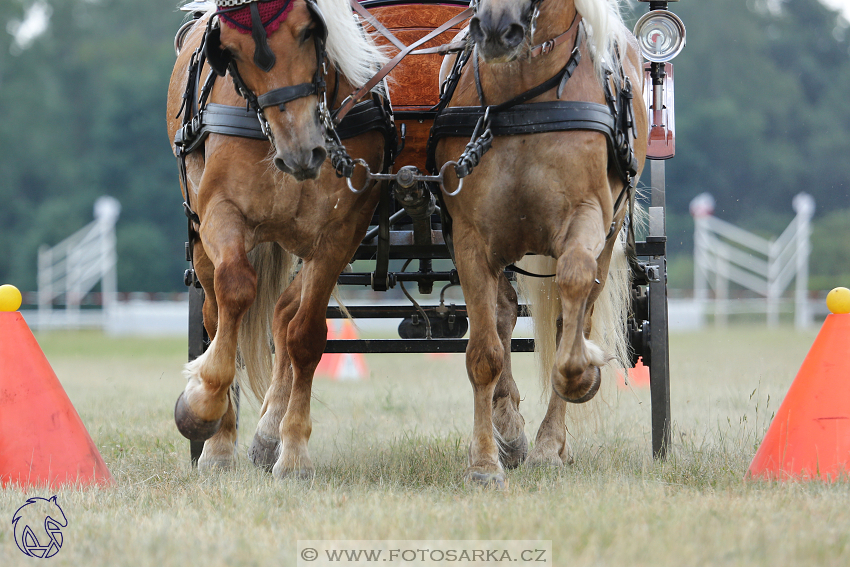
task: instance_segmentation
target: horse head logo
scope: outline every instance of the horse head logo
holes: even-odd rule
[[[12,519],[15,541],[18,547],[25,555],[38,558],[50,558],[58,553],[63,543],[63,535],[60,528],[67,527],[68,523],[63,511],[57,503],[57,496],[47,499],[36,497],[28,499],[25,504],[16,511]]]

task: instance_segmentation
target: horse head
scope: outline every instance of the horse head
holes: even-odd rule
[[[534,26],[538,7],[542,0],[480,0],[477,7],[476,14],[470,21],[469,30],[471,39],[476,43],[480,55],[485,61],[494,63],[514,61],[521,54],[526,38],[530,37]]]
[[[16,543],[21,551],[26,555],[39,558],[48,558],[54,556],[59,550],[63,543],[63,535],[61,529],[68,526],[68,521],[63,511],[57,502],[57,496],[47,499],[36,497],[28,499],[15,513],[12,521]]]
[[[316,178],[327,155],[323,131],[322,103],[325,87],[327,26],[315,0],[216,0],[217,11],[210,20],[205,47],[206,57],[212,69],[220,75],[230,72],[240,93],[258,113],[265,132],[273,146],[275,167],[301,181]]]

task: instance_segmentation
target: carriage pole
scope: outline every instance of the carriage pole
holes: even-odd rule
[[[189,287],[189,318],[188,341],[188,357],[189,363],[203,354],[206,349],[206,332],[203,323],[203,318],[202,309],[204,301],[204,290],[193,283]],[[204,443],[203,441],[190,441],[190,452],[192,465],[196,466],[202,452]]]
[[[648,288],[649,315],[651,323],[650,330],[650,347],[652,355],[650,361],[650,383],[653,456],[658,459],[665,458],[671,442],[671,419],[669,365],[668,303],[667,282],[665,196],[666,184],[666,169],[664,160],[650,159],[651,201],[649,211],[649,223],[648,240],[657,239],[664,242],[664,254],[653,258],[656,268],[655,272],[656,276],[649,281]]]
[[[686,40],[686,29],[681,19],[669,10],[669,3],[679,0],[639,0],[649,4],[649,11],[637,21],[634,33],[648,62],[645,68],[646,80],[650,82],[644,92],[651,123],[647,156],[650,166],[650,185],[651,189],[647,243],[654,250],[645,270],[648,282],[650,380],[653,456],[663,460],[671,445],[671,427],[666,242],[666,171],[665,160],[675,156],[675,126],[673,68],[670,62],[681,52]]]

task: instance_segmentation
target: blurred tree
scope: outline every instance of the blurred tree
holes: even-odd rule
[[[93,201],[103,193],[117,197],[123,206],[119,227],[119,289],[163,291],[182,289],[184,224],[175,166],[164,127],[165,94],[174,59],[171,40],[184,16],[176,10],[177,0],[47,0],[52,11],[48,30],[25,49],[13,45],[10,22],[21,21],[35,0],[1,0],[0,5],[0,185],[0,283],[11,282],[24,289],[35,289],[36,251],[40,244],[54,244],[92,220]],[[692,229],[687,206],[694,196],[706,190],[716,196],[718,216],[769,235],[779,233],[791,215],[791,197],[802,189],[816,197],[820,214],[850,207],[850,185],[843,165],[850,150],[850,110],[845,93],[850,91],[849,47],[837,15],[814,0],[714,0],[710,2],[688,1],[670,5],[688,25],[688,45],[676,61],[678,156],[669,162],[668,189],[670,248],[672,255],[692,253]],[[631,1],[634,16],[645,11],[647,4]],[[813,273],[828,266],[813,261]]]
[[[94,200],[105,193],[116,197],[123,204],[119,227],[135,227],[119,230],[120,264],[119,288],[123,290],[180,290],[185,232],[175,166],[164,128],[165,94],[174,59],[171,40],[183,17],[173,0],[98,0],[51,0],[52,14],[48,30],[18,55],[10,55],[11,36],[4,34],[0,44],[0,111],[5,118],[0,125],[0,245],[0,280],[13,282],[25,289],[35,289],[36,250],[41,243],[54,244],[91,221]],[[0,27],[22,16],[26,2],[16,0],[0,5]],[[124,238],[136,239],[144,233],[144,240],[125,243]]]
[[[756,209],[765,208],[781,213],[790,212],[792,196],[804,189],[816,198],[820,211],[850,206],[850,186],[844,168],[844,157],[850,153],[850,106],[843,102],[850,83],[850,58],[839,15],[816,0],[781,1],[770,4],[764,1],[716,0],[709,2],[683,2],[672,6],[689,27],[688,45],[676,61],[678,156],[670,164],[668,202],[676,211],[685,212],[692,197],[704,191],[712,193],[717,201],[717,214],[746,225]]]

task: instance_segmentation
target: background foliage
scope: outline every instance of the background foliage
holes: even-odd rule
[[[36,253],[39,244],[54,244],[91,221],[93,200],[105,193],[120,199],[123,208],[119,226],[119,288],[125,291],[165,291],[182,289],[184,223],[174,161],[165,130],[165,94],[174,59],[171,40],[183,18],[172,0],[48,0],[52,10],[49,29],[24,50],[14,45],[9,23],[21,20],[32,0],[0,1],[0,187],[0,282],[13,282],[23,289],[35,289]],[[850,44],[845,37],[846,23],[816,0],[768,2],[755,0],[682,1],[672,6],[688,25],[688,46],[676,61],[678,156],[667,164],[672,286],[689,286],[693,226],[687,210],[691,198],[707,190],[717,199],[717,215],[769,236],[778,235],[792,217],[791,198],[801,190],[812,194],[819,203],[812,262],[813,288],[850,283],[850,187],[845,166],[850,149],[850,110],[845,93],[850,92]],[[646,4],[632,3],[632,21],[645,10]]]

